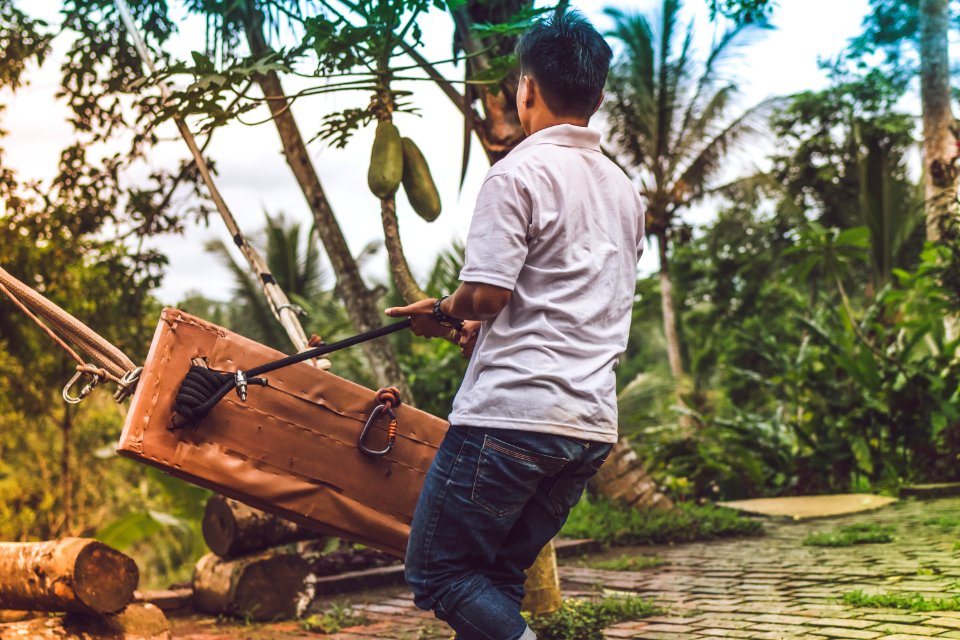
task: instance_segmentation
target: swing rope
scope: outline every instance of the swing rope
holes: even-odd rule
[[[79,320],[48,299],[25,284],[0,267],[0,290],[77,364],[77,372],[64,388],[63,399],[70,404],[77,404],[91,392],[94,387],[102,381],[108,380],[118,385],[117,400],[121,401],[131,393],[139,375],[139,369],[126,354]],[[86,374],[90,379],[77,396],[70,395],[70,388]],[[68,342],[74,345],[96,364],[86,361]],[[55,332],[47,323],[56,328]]]
[[[302,351],[309,347],[309,341],[298,317],[303,311],[296,305],[292,304],[269,270],[268,266],[262,256],[246,239],[213,180],[210,170],[196,142],[195,138],[182,116],[174,114],[173,119],[190,152],[213,202],[234,242],[240,250],[264,293],[273,315],[283,327],[297,351]],[[115,4],[125,27],[142,62],[151,75],[156,75],[157,70],[149,50],[134,20],[133,15],[126,0],[115,0]],[[164,102],[170,101],[171,95],[169,87],[162,79],[156,79]],[[324,359],[314,361],[319,368],[330,369],[330,361]]]

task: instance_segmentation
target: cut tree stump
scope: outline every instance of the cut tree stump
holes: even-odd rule
[[[606,462],[589,482],[588,486],[592,492],[630,507],[642,510],[654,508],[669,509],[673,508],[673,503],[667,496],[660,492],[656,484],[646,472],[643,465],[627,439],[622,437],[614,446]]]
[[[132,601],[139,578],[137,566],[131,558],[96,540],[80,538],[65,538],[60,540],[32,543],[0,543],[0,608],[4,609],[105,614],[117,613]]]
[[[278,619],[294,617],[304,609],[312,597],[307,580],[310,570],[308,563],[300,554],[270,550],[261,553],[231,560],[223,559],[213,553],[203,556],[197,563],[193,577],[194,605],[201,612],[219,615],[223,614],[257,621]]]
[[[40,617],[20,622],[0,624],[0,638],[27,638],[39,640],[53,639],[62,640],[90,640],[94,638],[117,640],[168,640],[172,638],[169,623],[162,611],[151,604],[131,604],[122,613],[104,616],[70,613],[62,617]]]
[[[317,539],[323,537],[320,533],[292,522],[264,512],[232,499],[215,494],[207,502],[202,523],[202,532],[207,545],[213,552],[222,558],[235,558],[246,554],[293,542]]]

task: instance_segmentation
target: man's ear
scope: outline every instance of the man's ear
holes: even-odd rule
[[[537,92],[538,88],[535,79],[527,73],[522,77],[523,89],[522,98],[524,106],[529,109],[529,108],[533,107],[537,100]]]
[[[599,110],[603,102],[605,97],[605,92],[601,91],[600,97],[593,111],[594,114]]]

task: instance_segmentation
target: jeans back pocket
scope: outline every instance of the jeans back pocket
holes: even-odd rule
[[[567,459],[534,452],[486,435],[480,454],[471,497],[473,502],[494,515],[501,517],[515,512],[524,506],[536,492],[538,485],[543,478],[557,473],[569,462]]]

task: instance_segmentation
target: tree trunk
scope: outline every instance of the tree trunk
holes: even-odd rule
[[[666,235],[662,233],[657,236],[660,264],[660,269],[659,273],[662,308],[663,324],[667,347],[669,363],[672,375],[678,384],[684,373],[682,362],[673,295],[672,283],[670,279],[668,249]]]
[[[281,545],[304,540],[313,540],[324,537],[320,533],[241,503],[241,502],[218,495],[212,495],[207,502],[202,522],[202,533],[207,546],[216,554],[222,558],[234,558],[241,555]]]
[[[358,266],[352,255],[327,199],[285,95],[277,72],[270,71],[256,77],[265,97],[283,146],[284,154],[313,214],[317,230],[337,278],[337,293],[344,303],[352,325],[359,332],[366,332],[382,326],[383,315],[375,297],[362,280]],[[404,401],[413,404],[412,394],[401,371],[393,345],[388,340],[381,339],[366,342],[362,345],[378,384],[382,386],[399,386]],[[245,25],[246,36],[252,55],[264,56],[271,52],[263,36],[262,15],[253,9]]]
[[[411,272],[404,254],[401,242],[396,211],[396,199],[392,197],[381,200],[382,223],[391,272],[394,281],[401,296],[407,304],[411,304],[428,297],[418,285]]]
[[[589,482],[589,487],[592,492],[632,508],[641,509],[661,508],[668,509],[673,507],[672,501],[665,495],[659,492],[656,483],[649,477],[634,450],[626,438],[621,438],[615,445],[608,458],[600,470]]]
[[[170,640],[171,636],[170,625],[162,611],[152,604],[131,604],[122,613],[108,616],[95,616],[72,614],[62,617],[39,617],[24,621],[5,624],[0,624],[0,638],[17,638],[69,640],[89,640],[93,638],[109,638],[115,640]]]
[[[60,540],[32,543],[0,543],[0,609],[62,611],[101,614],[116,613],[132,601],[139,578],[137,566],[129,557],[95,540],[79,538],[65,538]]]
[[[307,579],[310,573],[308,562],[298,554],[271,550],[262,553],[231,560],[224,560],[213,554],[204,555],[197,563],[193,577],[194,605],[198,610],[209,614],[234,616],[259,621],[294,617],[303,612],[312,598]]]
[[[521,610],[529,612],[534,615],[542,615],[554,612],[559,609],[562,603],[555,547],[552,540],[542,549],[533,565],[527,571],[527,580],[525,586],[525,596],[521,605]]]
[[[925,180],[925,212],[928,240],[939,241],[942,222],[954,213],[957,196],[957,177],[953,162],[957,151],[955,135],[951,132],[954,125],[950,99],[949,37],[949,17],[948,0],[920,0],[919,20],[920,24],[921,90],[923,121]]]

